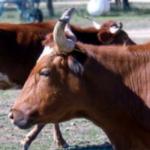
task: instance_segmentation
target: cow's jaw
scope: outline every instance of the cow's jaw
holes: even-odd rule
[[[14,115],[11,111],[8,116],[11,120],[11,123],[22,129],[26,129],[31,127],[32,125],[31,121],[29,124],[29,120],[26,115],[22,114],[18,111],[19,112],[19,116],[17,112],[15,115],[17,114],[18,115],[16,120],[15,118],[14,120],[14,116],[12,115]]]

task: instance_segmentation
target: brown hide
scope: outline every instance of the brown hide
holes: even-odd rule
[[[13,115],[11,117],[14,123],[21,128],[27,128],[37,123],[50,123],[48,122],[56,123],[79,117],[84,117],[92,121],[99,126],[105,131],[116,150],[150,150],[150,144],[149,140],[150,136],[150,95],[149,91],[150,87],[150,44],[131,46],[96,46],[80,43],[82,42],[77,42],[76,46],[80,51],[74,51],[66,55],[53,54],[45,55],[39,60],[28,78],[20,95],[11,110]]]

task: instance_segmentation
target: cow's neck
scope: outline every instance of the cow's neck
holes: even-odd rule
[[[126,86],[138,96],[142,99],[143,99],[147,106],[150,108],[150,102],[149,104],[150,98],[150,92],[149,94],[150,86],[150,77],[149,79],[150,71],[150,50],[132,50],[132,46],[131,48],[130,50],[130,47],[125,49],[121,53],[121,49],[117,50],[114,50],[114,52],[108,51],[109,52],[102,53],[98,59],[102,65],[104,65],[105,68],[109,70],[117,76],[120,77],[121,80],[124,84]],[[108,49],[104,50],[107,51],[107,50]]]
[[[89,103],[89,118],[94,122],[104,129],[111,140],[115,145],[117,149],[122,150],[129,149],[127,150],[135,149],[139,150],[143,149],[147,150],[150,149],[150,145],[147,140],[150,136],[150,117],[150,107],[148,91],[149,91],[149,79],[150,71],[147,69],[150,64],[150,52],[145,50],[145,52],[136,51],[130,52],[130,50],[125,47],[118,47],[118,49],[109,48],[104,50],[103,47],[97,51],[95,49],[95,53],[89,52],[94,58],[89,60],[89,63],[85,65],[85,72],[84,76],[85,82],[85,86],[87,90],[88,96],[91,97],[91,101]]]
[[[150,68],[149,70],[150,64],[150,44],[146,44],[149,46],[146,50],[145,46],[146,47],[145,45],[126,47],[128,46],[117,46],[119,47],[111,46],[107,46],[109,47],[102,46],[98,48],[93,47],[89,47],[87,51],[90,56],[94,57],[94,59],[99,62],[98,63],[97,68],[101,68],[104,70],[105,67],[105,71],[108,70],[107,75],[109,71],[110,72],[115,76],[120,78],[124,84],[140,97],[145,100],[146,104],[150,107],[150,102],[148,105],[148,100],[150,100],[150,95],[148,91],[150,90],[150,77],[149,79],[150,72]],[[102,67],[98,67],[98,65],[100,66]]]

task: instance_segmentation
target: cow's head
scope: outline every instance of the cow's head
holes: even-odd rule
[[[74,112],[82,112],[83,107],[81,107],[81,103],[79,100],[84,93],[81,88],[81,84],[79,81],[81,76],[83,72],[83,67],[82,65],[86,59],[83,55],[78,56],[78,52],[71,52],[75,47],[75,43],[74,39],[75,39],[72,35],[67,38],[65,35],[64,30],[65,26],[68,22],[73,11],[73,9],[69,9],[60,19],[56,24],[53,34],[48,40],[52,42],[47,43],[44,50],[42,54],[38,60],[36,65],[31,72],[22,90],[21,94],[18,99],[13,106],[9,115],[9,116],[14,124],[21,128],[28,128],[34,124],[42,122],[44,123],[51,122],[55,123],[66,120],[73,116],[77,116],[78,114],[74,114]],[[79,61],[76,60],[77,56]],[[66,109],[66,111],[63,110]]]
[[[109,21],[105,22],[105,23],[101,25],[97,24],[99,23],[93,22],[94,27],[98,30],[99,30],[97,35],[99,42],[106,45],[107,44],[124,44],[131,45],[129,44],[134,44],[136,43],[132,41],[128,35],[122,28],[123,28],[123,25],[120,21],[119,23],[114,21]]]

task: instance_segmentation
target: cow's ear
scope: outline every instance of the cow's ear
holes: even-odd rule
[[[83,64],[79,61],[78,62],[78,58],[77,60],[74,56],[70,55],[71,56],[68,56],[67,60],[68,66],[72,73],[74,73],[76,75],[81,76],[83,74],[84,70]]]

